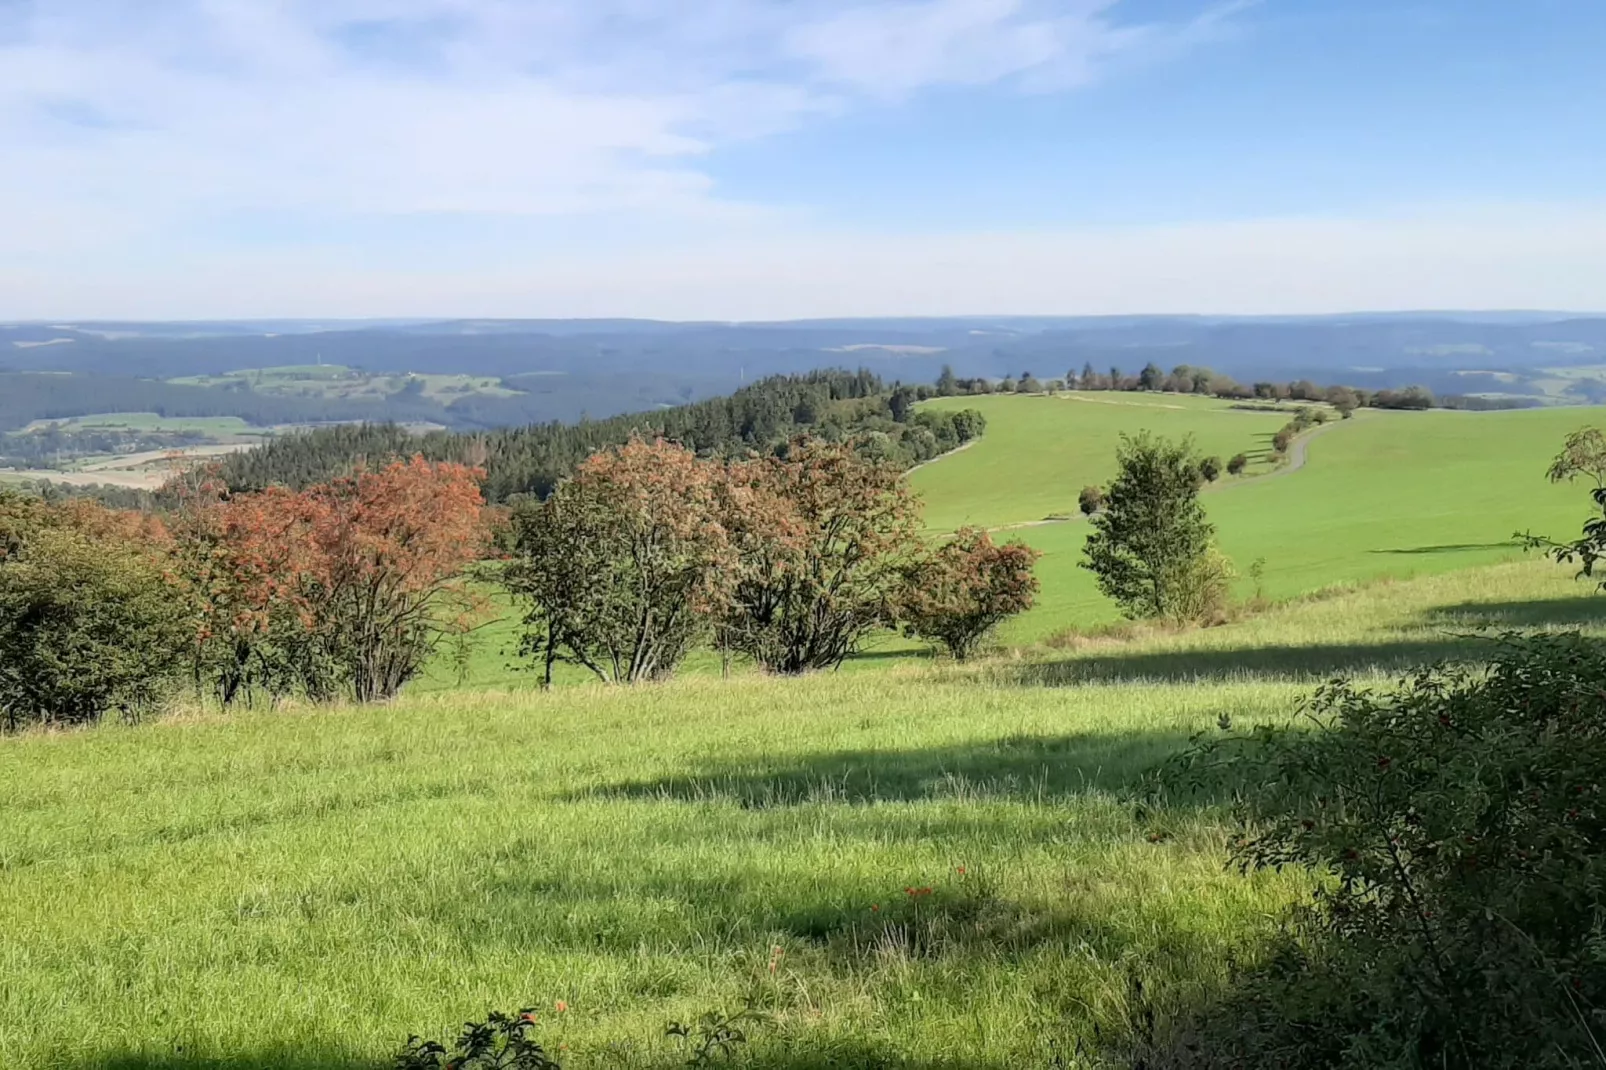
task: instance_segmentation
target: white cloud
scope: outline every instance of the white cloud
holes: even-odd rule
[[[707,0],[685,5],[667,0],[50,0],[13,13],[0,43],[0,257],[92,250],[134,236],[175,241],[214,218],[277,212],[401,214],[432,211],[536,216],[625,211],[705,216],[720,209],[698,159],[722,143],[781,130],[864,99],[903,96],[926,87],[1074,71],[1076,81],[1145,32],[1108,21],[1109,0]]]

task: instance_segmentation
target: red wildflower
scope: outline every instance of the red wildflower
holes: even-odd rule
[[[561,999],[555,1001],[554,1008],[557,1013],[564,1013],[569,1009],[566,1001]]]
[[[965,875],[967,872],[967,868],[962,865],[955,868],[958,875]]]
[[[869,908],[874,912],[879,912],[879,904],[872,904]]]

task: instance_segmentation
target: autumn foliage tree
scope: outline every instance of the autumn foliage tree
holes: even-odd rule
[[[328,698],[341,689],[359,702],[389,698],[415,676],[446,636],[467,629],[476,603],[464,580],[464,568],[481,557],[489,540],[476,469],[417,457],[374,470],[362,469],[296,493],[279,487],[233,497],[201,494],[188,505],[176,527],[176,557],[189,584],[199,619],[195,637],[197,672],[226,703],[260,686],[275,696],[295,688],[314,698]]]
[[[197,690],[208,690],[224,706],[263,696],[273,701],[297,691],[314,699],[330,699],[338,690],[337,673],[318,640],[318,615],[311,599],[314,564],[310,542],[305,538],[298,495],[280,488],[228,498],[216,481],[204,480],[194,485],[170,484],[167,491],[180,499],[172,520],[174,563],[186,584],[194,615],[192,671]]]
[[[902,613],[907,633],[945,647],[957,661],[967,660],[1002,621],[1030,609],[1040,586],[1032,570],[1041,553],[1020,543],[996,544],[984,529],[972,527],[958,530],[953,537],[917,562],[908,573]]]
[[[731,602],[720,622],[721,642],[772,672],[792,674],[838,666],[876,629],[894,624],[906,571],[920,553],[919,504],[891,464],[864,461],[849,444],[798,439],[781,455],[733,464],[726,526],[739,557],[738,576]]]
[[[711,618],[724,611],[734,583],[736,563],[732,543],[722,524],[727,488],[723,463],[699,459],[689,449],[665,442],[636,440],[590,457],[544,502],[528,502],[516,508],[512,519],[515,554],[505,573],[507,585],[526,607],[522,652],[540,659],[549,686],[556,661],[581,665],[606,682],[631,683],[670,676],[698,640],[709,634]]]

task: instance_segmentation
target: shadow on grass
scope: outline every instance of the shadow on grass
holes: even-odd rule
[[[1018,735],[948,746],[905,750],[856,749],[795,756],[757,767],[753,761],[711,761],[686,774],[650,780],[621,782],[579,792],[574,798],[617,797],[706,802],[732,800],[747,810],[815,803],[861,804],[975,797],[1060,799],[1097,790],[1117,792],[1138,787],[1146,772],[1188,744],[1188,735],[1179,731],[1124,736],[1085,733],[1062,736]]]
[[[1443,626],[1506,628],[1549,627],[1582,627],[1606,625],[1606,597],[1581,593],[1581,597],[1497,603],[1466,603],[1437,607],[1424,614],[1423,619],[1426,623]]]
[[[393,1060],[362,1059],[335,1049],[312,1051],[294,1051],[286,1049],[269,1049],[260,1051],[248,1051],[233,1055],[189,1055],[180,1050],[169,1054],[119,1053],[74,1059],[64,1058],[47,1064],[60,1070],[380,1070],[393,1066]]]
[[[1020,1064],[955,1057],[951,1059],[910,1058],[885,1045],[858,1039],[821,1040],[810,1043],[793,1043],[756,1034],[753,1047],[717,1064],[756,1070],[1003,1070]],[[177,1054],[170,1056],[121,1055],[49,1064],[62,1070],[382,1070],[393,1065],[392,1060],[358,1062],[336,1055],[298,1055],[274,1051],[227,1057],[188,1058]],[[646,1070],[670,1070],[688,1065],[685,1052],[640,1055],[626,1063],[604,1063],[599,1065],[621,1065]],[[599,1066],[594,1060],[574,1059],[574,1066]]]
[[[1441,661],[1474,660],[1485,656],[1491,641],[1480,636],[1446,636],[1384,643],[1262,647],[1206,650],[1193,649],[1135,652],[1092,652],[1076,658],[1021,665],[997,672],[1004,682],[1033,686],[1070,686],[1087,683],[1249,681],[1313,682],[1337,676],[1374,671],[1395,672],[1419,665]]]
[[[1372,550],[1368,553],[1390,555],[1429,555],[1463,553],[1499,549],[1516,549],[1521,547],[1521,543],[1514,540],[1505,540],[1496,542],[1431,545],[1407,548],[1396,548]]]

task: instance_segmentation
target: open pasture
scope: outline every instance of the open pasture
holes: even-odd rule
[[[1306,435],[1304,466],[1263,477],[1223,478],[1202,496],[1223,548],[1240,571],[1239,594],[1286,598],[1337,584],[1437,573],[1524,556],[1513,535],[1521,530],[1571,537],[1589,513],[1587,487],[1548,484],[1545,471],[1569,431],[1606,420],[1606,409],[1557,408],[1493,412],[1362,412]],[[988,432],[976,447],[945,457],[913,474],[911,483],[926,496],[928,523],[949,528],[957,519],[993,527],[1008,527],[1048,507],[1053,492],[1058,510],[1074,512],[1077,489],[1113,475],[1116,435],[1146,429],[1171,436],[1194,432],[1203,451],[1218,454],[1251,446],[1287,421],[1286,414],[1266,415],[1214,408],[1202,399],[1160,397],[1183,408],[1081,404],[1064,398],[996,396],[962,401],[987,402]],[[1037,569],[1043,588],[1038,608],[1007,625],[1004,637],[1013,642],[1037,641],[1065,628],[1093,626],[1117,619],[1115,608],[1096,590],[1093,575],[1078,567],[1088,527],[1080,518],[1007,532],[1045,552]],[[1260,581],[1248,575],[1256,560],[1263,563]]]
[[[1175,438],[1193,434],[1202,452],[1225,460],[1242,451],[1253,461],[1248,476],[1270,470],[1270,444],[1274,433],[1292,418],[1289,412],[1249,411],[1215,399],[1185,395],[1146,395],[1111,392],[1073,392],[1054,395],[999,395],[945,398],[927,404],[946,409],[978,409],[987,419],[986,433],[976,444],[919,469],[911,477],[911,486],[926,498],[926,521],[933,530],[948,531],[967,524],[997,527],[1077,514],[1077,495],[1085,485],[1106,483],[1115,473],[1115,448],[1119,434],[1145,430]]]
[[[490,1008],[542,1007],[541,1035],[574,1067],[680,1065],[686,1057],[662,1038],[664,1022],[751,1003],[766,1015],[743,1058],[756,1067],[1046,1067],[1097,1026],[1111,1037],[1127,1028],[1134,977],[1160,1000],[1208,1000],[1231,954],[1254,955],[1276,910],[1303,889],[1297,876],[1244,878],[1224,867],[1225,816],[1209,798],[1142,806],[1147,771],[1226,714],[1238,724],[1289,717],[1301,695],[1335,671],[1369,675],[1435,657],[1478,655],[1468,631],[1517,625],[1601,627],[1598,600],[1560,567],[1534,561],[1387,585],[1276,610],[1238,626],[994,661],[971,669],[926,666],[790,680],[689,678],[660,687],[414,695],[385,707],[281,710],[19,738],[0,743],[0,775],[13,813],[0,838],[0,1049],[10,1065],[109,1068],[379,1067],[410,1031],[439,1034]]]

